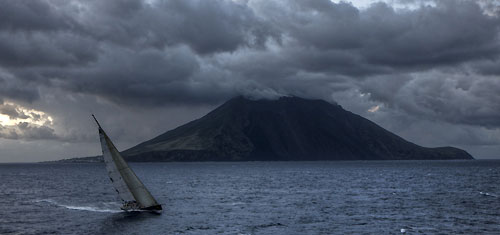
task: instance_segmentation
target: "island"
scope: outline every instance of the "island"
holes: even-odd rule
[[[135,162],[196,161],[306,161],[329,160],[428,160],[473,159],[471,155],[464,150],[452,147],[426,148],[410,142],[396,135],[365,118],[344,109],[339,105],[320,100],[295,97],[283,97],[271,100],[267,99],[251,99],[240,96],[228,101],[204,116],[137,145],[122,152],[125,160]],[[103,160],[99,156],[62,160],[66,162],[93,162]]]

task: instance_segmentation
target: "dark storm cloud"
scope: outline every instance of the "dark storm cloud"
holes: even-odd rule
[[[95,41],[67,32],[6,32],[0,32],[0,62],[3,66],[10,67],[20,67],[21,69],[32,66],[56,66],[61,67],[78,64],[83,66],[87,63],[97,59],[98,48],[96,46]]]
[[[156,50],[150,50],[134,51],[109,49],[109,54],[101,56],[100,60],[85,70],[76,69],[71,71],[55,71],[53,75],[67,88],[79,92],[90,93],[109,98],[117,103],[131,103],[145,105],[154,105],[193,99],[199,98],[198,102],[202,102],[210,94],[205,94],[208,84],[202,81],[202,88],[197,88],[191,76],[200,70],[200,65],[195,55],[186,47],[166,49],[162,51]],[[76,79],[68,81],[68,77]],[[203,95],[199,95],[200,91]]]
[[[333,52],[349,54],[343,57],[349,61],[354,57],[359,56],[359,60],[351,66],[355,67],[366,64],[395,69],[413,68],[418,69],[462,62],[476,59],[493,57],[499,54],[500,46],[498,41],[499,19],[484,14],[480,7],[472,1],[439,1],[436,7],[424,7],[411,11],[396,11],[385,3],[377,3],[362,11],[347,3],[334,4],[326,0],[319,4],[316,0],[312,4],[306,1],[300,1],[296,4],[286,4],[266,5],[269,17],[279,25],[284,32],[290,35],[308,50],[313,47],[323,51],[325,55],[312,60],[313,62],[328,63],[334,66],[338,64],[336,57],[329,59],[326,55]],[[279,17],[270,14],[283,8],[287,10],[288,15]]]
[[[263,48],[263,44],[270,33],[270,27],[259,21],[251,9],[244,5],[228,1],[161,1],[150,3],[139,1],[97,1],[82,3],[77,2],[71,3],[51,1],[44,2],[24,1],[16,2],[5,2],[13,17],[5,16],[4,28],[0,28],[0,65],[14,75],[16,79],[30,83],[36,82],[50,86],[57,84],[78,92],[86,92],[109,98],[119,103],[144,103],[148,105],[164,104],[174,102],[217,102],[237,94],[232,87],[223,91],[217,81],[210,81],[198,74],[200,63],[204,63],[202,56],[218,52],[233,51],[241,47]],[[34,13],[39,9],[48,16],[38,19]],[[69,19],[62,12],[72,13]]]
[[[393,81],[399,81],[399,83],[392,82],[392,84],[388,82],[388,78],[368,81],[362,85],[364,92],[369,93],[372,98],[381,102],[394,109],[400,109],[410,114],[415,117],[424,118],[437,121],[446,121],[452,123],[472,125],[478,125],[491,128],[496,128],[500,126],[500,96],[498,92],[500,89],[500,81],[496,79],[483,78],[471,80],[469,76],[434,72],[434,73],[413,75],[417,77],[401,75],[399,80],[393,79]]]
[[[0,104],[6,98],[18,100],[31,102],[40,98],[38,90],[33,84],[29,84],[25,83],[14,77],[10,74],[0,70]]]
[[[348,3],[333,3],[327,0],[307,1],[212,1],[190,0],[152,1],[97,1],[4,1],[0,10],[0,99],[48,102],[41,99],[50,95],[40,93],[40,89],[63,91],[70,96],[91,96],[132,109],[139,107],[155,108],[178,104],[199,105],[215,105],[235,95],[270,98],[282,95],[297,95],[310,98],[337,99],[349,107],[358,107],[362,111],[380,103],[386,108],[424,119],[492,128],[500,126],[498,83],[493,77],[498,75],[500,18],[494,12],[485,8],[487,1],[437,1],[433,4],[424,3],[415,8],[397,9],[385,3],[377,3],[365,8],[358,8]]]
[[[14,126],[4,126],[0,124],[0,138],[19,140],[30,140],[28,141],[38,140],[57,139],[59,138],[55,133],[54,129],[46,126],[41,126],[35,125],[25,122],[21,122]]]
[[[338,80],[338,75],[348,78],[348,82],[342,86],[349,90],[354,87],[374,101],[384,103],[387,107],[404,111],[421,119],[440,120],[456,123],[494,127],[499,127],[498,86],[496,81],[481,78],[473,72],[464,72],[463,64],[498,58],[499,52],[499,17],[488,15],[474,1],[440,1],[434,6],[425,6],[412,10],[397,11],[383,3],[375,3],[365,10],[360,10],[346,3],[332,4],[326,1],[312,3],[302,2],[295,4],[281,4],[275,2],[264,4],[263,12],[270,11],[266,16],[291,36],[296,56],[288,57],[293,59],[280,64],[279,68],[290,70],[296,69],[312,73],[329,75],[327,82],[318,84],[314,90],[319,91],[331,82]],[[482,68],[483,72],[495,73],[494,65],[490,64]],[[278,9],[285,9],[286,14],[271,15]],[[297,87],[314,79],[303,79],[297,82]],[[285,48],[282,56],[292,50]]]
[[[477,72],[482,75],[493,76],[499,76],[500,74],[500,58],[496,58],[498,59],[490,60],[486,60],[475,63],[472,66],[472,67],[476,73]]]
[[[22,138],[29,139],[54,139],[58,137],[54,134],[54,130],[52,128],[45,126],[34,126],[29,123],[25,122],[22,122],[17,125],[17,127],[23,134]]]
[[[376,64],[390,65],[396,67],[434,67],[438,65],[455,64],[460,62],[483,58],[491,58],[499,54],[500,49],[498,39],[499,22],[497,18],[485,16],[479,6],[470,1],[439,1],[436,7],[426,7],[419,10],[403,14],[396,13],[393,9],[384,4],[376,4],[367,10],[364,17],[367,22],[364,31],[369,32],[365,45],[369,48],[364,53],[369,62]],[[381,30],[376,27],[382,23],[389,26]]]
[[[74,27],[76,23],[73,18],[65,14],[66,12],[56,8],[47,1],[13,0],[3,0],[0,9],[0,29],[3,30],[12,32],[27,31],[48,31],[68,29]]]
[[[180,44],[186,44],[199,54],[206,54],[227,51],[233,51],[244,45],[261,45],[269,33],[268,27],[257,19],[251,9],[244,5],[235,3],[231,1],[194,1],[172,0],[170,1],[155,1],[148,3],[137,1],[96,1],[89,5],[90,10],[82,15],[89,17],[81,22],[92,36],[99,40],[108,41],[125,46],[142,47],[153,47],[161,49],[167,46],[174,46]]]

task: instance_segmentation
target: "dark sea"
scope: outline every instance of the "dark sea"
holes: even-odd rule
[[[81,164],[0,164],[0,234],[404,234],[500,234],[500,161],[475,160],[471,161],[367,161],[319,162],[158,163],[132,163],[131,167],[162,205],[165,211],[160,215],[144,212],[129,213],[120,211],[119,200],[106,174],[104,164],[93,163]]]

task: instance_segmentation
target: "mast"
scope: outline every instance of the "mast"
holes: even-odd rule
[[[98,125],[99,129],[102,129],[99,123],[94,115],[95,114],[91,114],[97,125]]]

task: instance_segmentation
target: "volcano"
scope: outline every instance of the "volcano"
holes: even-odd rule
[[[452,147],[426,148],[410,142],[388,131],[369,120],[345,110],[339,105],[320,100],[313,100],[295,97],[284,97],[274,100],[254,100],[243,97],[237,97],[228,101],[201,118],[176,128],[122,152],[125,159],[129,161],[280,161],[350,160],[401,160],[474,159],[466,151]]]

